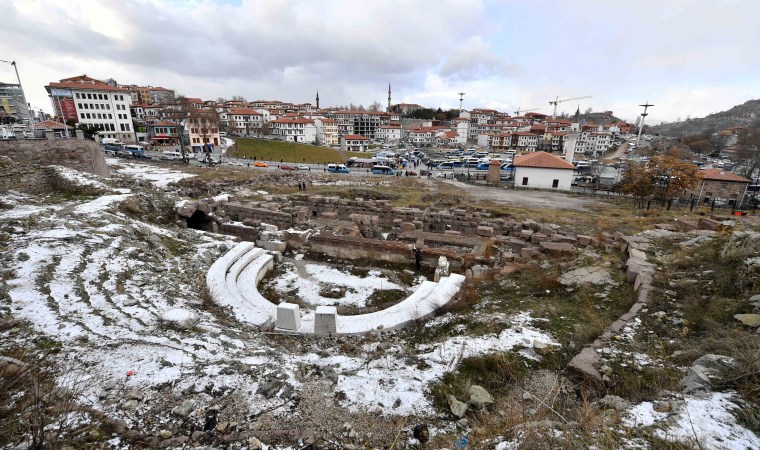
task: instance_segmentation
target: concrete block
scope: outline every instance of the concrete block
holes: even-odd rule
[[[315,316],[314,331],[315,335],[328,335],[336,333],[336,325],[337,309],[333,306],[318,306],[315,312]]]
[[[483,236],[488,237],[493,236],[493,227],[489,226],[478,226],[477,229],[477,233],[479,236]]]
[[[276,328],[284,330],[295,331],[299,329],[301,325],[299,306],[297,304],[287,303],[282,303],[277,306],[276,313]]]
[[[715,220],[704,218],[700,218],[698,222],[698,228],[701,230],[705,230],[716,231],[721,227],[721,223]]]
[[[572,253],[576,251],[575,246],[569,243],[549,242],[541,242],[540,244],[541,248],[545,250],[550,252],[565,253]]]

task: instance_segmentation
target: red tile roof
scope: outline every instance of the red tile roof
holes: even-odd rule
[[[575,169],[575,167],[570,163],[558,157],[542,151],[516,156],[514,159],[514,166],[519,167],[530,167],[556,169]]]
[[[345,135],[342,137],[346,140],[370,140],[366,137],[361,135]]]
[[[712,180],[731,182],[751,183],[751,180],[742,177],[732,173],[723,170],[718,168],[713,168],[707,169],[700,171],[700,173],[703,179]]]
[[[299,118],[279,118],[281,119],[273,120],[272,123],[299,123],[308,124],[313,123],[315,122],[311,119]]]
[[[230,107],[229,114],[238,115],[256,115],[258,116],[263,115],[262,114],[250,108],[231,108]]]
[[[64,129],[65,125],[59,122],[54,121],[50,120],[46,120],[46,121],[35,123],[34,126],[35,129]],[[68,127],[69,129],[74,128],[72,127]]]
[[[111,86],[102,81],[96,80],[85,75],[63,79],[58,82],[51,82],[46,88],[68,89],[85,90],[114,91],[124,92],[126,95],[126,90],[122,88]]]
[[[179,126],[175,123],[170,121],[162,121],[149,125],[152,127],[175,127]]]

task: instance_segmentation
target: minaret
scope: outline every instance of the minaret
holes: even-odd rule
[[[388,95],[388,99],[387,112],[390,112],[391,110],[391,85],[389,82]]]
[[[318,110],[320,109],[319,102],[319,95],[317,90],[316,97],[316,109]]]

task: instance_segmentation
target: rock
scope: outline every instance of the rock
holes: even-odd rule
[[[606,365],[605,365],[600,368],[600,372],[605,375],[610,376],[612,376],[613,372],[613,370],[610,366]]]
[[[600,364],[600,357],[594,348],[590,347],[585,347],[579,354],[572,358],[567,367],[576,371],[581,374],[589,377],[594,380],[601,381],[603,377],[597,368]]]
[[[603,408],[612,409],[618,411],[622,411],[627,410],[629,406],[629,402],[618,396],[611,395],[607,395],[601,399],[596,403]]]
[[[740,321],[745,325],[752,327],[760,327],[760,314],[737,314],[733,317]]]
[[[172,437],[172,432],[168,430],[161,430],[159,433],[160,437],[163,439],[168,439]]]
[[[681,380],[681,384],[684,393],[690,393],[703,390],[710,390],[714,382],[719,382],[725,380],[729,375],[730,370],[734,367],[734,362],[733,358],[721,355],[710,354],[706,354],[694,361],[686,377]]]
[[[179,308],[176,308],[165,311],[161,316],[161,320],[167,325],[177,328],[186,330],[194,327],[200,321],[200,317],[194,312],[186,309]]]
[[[133,400],[142,401],[144,397],[144,393],[141,391],[136,390],[132,390],[127,393],[127,399]]]
[[[429,430],[427,424],[419,424],[414,427],[413,432],[413,437],[418,440],[422,444],[428,443],[429,438]]]
[[[664,401],[658,401],[654,402],[653,407],[654,411],[662,413],[670,412],[672,411],[672,407],[671,403]]]
[[[545,343],[541,341],[537,340],[533,340],[532,347],[533,345],[533,350],[540,355],[545,355],[551,353],[552,349],[552,347]]]
[[[465,416],[468,408],[468,405],[456,399],[453,395],[449,395],[447,398],[450,409],[453,415],[460,419]]]
[[[261,450],[263,447],[262,443],[258,438],[254,437],[250,437],[248,440],[248,446],[250,450]]]
[[[121,408],[125,410],[132,410],[136,408],[139,404],[140,403],[136,400],[127,400],[121,404]]]
[[[188,399],[183,401],[182,404],[177,406],[171,410],[172,414],[183,418],[187,418],[193,410],[194,406],[194,402]]]
[[[482,387],[477,385],[471,385],[468,392],[470,397],[468,402],[475,407],[481,409],[494,404],[493,396]]]

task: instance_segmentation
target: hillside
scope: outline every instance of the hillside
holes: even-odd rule
[[[647,127],[647,130],[651,133],[675,137],[679,137],[683,135],[688,135],[708,133],[711,134],[718,131],[738,125],[749,125],[760,117],[760,100],[749,100],[743,104],[735,106],[729,110],[711,114],[703,118],[697,118],[689,120]]]

